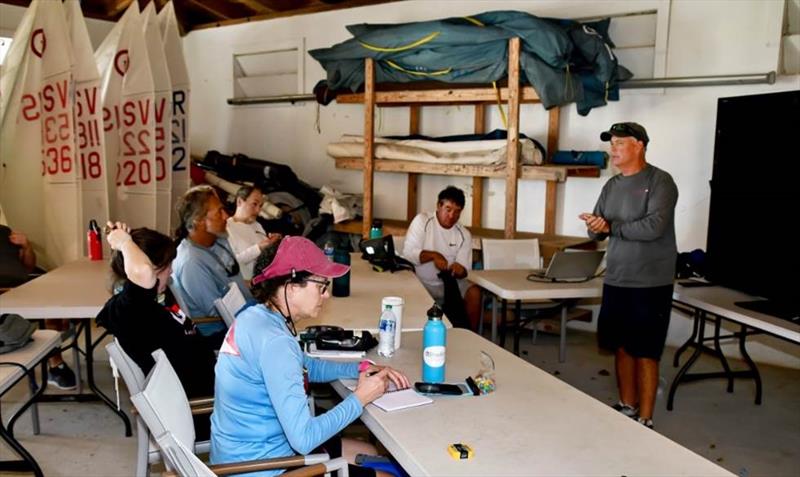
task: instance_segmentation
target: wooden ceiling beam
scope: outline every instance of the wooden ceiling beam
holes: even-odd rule
[[[257,14],[265,14],[269,13],[273,10],[259,0],[229,0],[233,2],[240,4],[252,10]]]
[[[241,3],[228,0],[187,0],[187,3],[216,17],[225,20],[230,20],[250,16],[253,12],[249,9],[245,8]]]
[[[286,11],[276,12],[260,15],[255,15],[250,17],[230,19],[208,23],[202,23],[191,26],[192,30],[217,27],[256,21],[299,15],[335,10],[387,3],[397,2],[403,0],[346,0],[334,4],[316,3],[304,8]]]
[[[114,20],[120,15],[129,7],[133,0],[117,0],[107,4],[105,13],[110,20]]]

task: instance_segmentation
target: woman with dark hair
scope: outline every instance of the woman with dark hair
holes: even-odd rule
[[[195,326],[175,304],[159,304],[158,296],[166,292],[172,269],[172,262],[176,255],[176,246],[170,238],[158,232],[145,228],[131,230],[123,223],[109,223],[108,227],[113,230],[107,234],[107,240],[113,250],[111,258],[111,268],[119,291],[110,298],[96,318],[97,325],[104,327],[118,339],[123,349],[140,367],[146,375],[155,364],[151,354],[155,349],[163,349],[182,382],[188,397],[208,397],[213,395],[215,355],[212,344],[208,339],[196,332]]]
[[[228,240],[240,266],[243,278],[247,281],[252,279],[254,265],[261,252],[281,239],[281,234],[275,233],[267,234],[263,228],[256,219],[264,203],[264,197],[262,191],[256,187],[246,185],[237,190],[236,197],[236,210],[233,216],[227,219]]]
[[[253,279],[253,292],[260,304],[241,311],[227,334],[220,350],[216,370],[215,402],[212,417],[211,462],[233,462],[307,454],[321,450],[333,457],[343,456],[353,463],[355,454],[376,452],[368,444],[339,438],[338,433],[361,415],[364,406],[384,394],[391,382],[399,389],[410,387],[408,378],[402,373],[389,367],[378,366],[369,361],[345,363],[312,359],[304,354],[296,339],[295,321],[317,316],[325,299],[329,297],[330,279],[346,274],[350,267],[329,261],[314,243],[302,237],[286,237],[277,246],[265,249],[256,266],[256,275]],[[358,378],[358,384],[353,393],[326,413],[313,417],[307,403],[306,387],[308,382],[328,382],[340,378]],[[350,476],[375,475],[372,470],[351,465]],[[275,471],[257,475],[274,475]]]

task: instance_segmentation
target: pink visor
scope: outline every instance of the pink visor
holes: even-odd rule
[[[319,248],[311,241],[303,237],[293,236],[282,239],[272,263],[251,280],[254,285],[271,278],[290,275],[294,272],[306,272],[323,277],[330,278],[340,277],[348,272],[350,267],[342,264],[331,262]]]

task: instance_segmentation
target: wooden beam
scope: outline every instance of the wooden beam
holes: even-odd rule
[[[401,1],[403,0],[347,0],[342,2],[331,4],[318,3],[301,8],[282,11],[275,11],[265,14],[261,14],[243,18],[238,18],[193,25],[192,30],[218,27],[250,22],[253,21],[259,21],[292,16],[308,14],[371,5]]]
[[[408,221],[413,220],[417,213],[418,195],[418,189],[419,173],[408,173],[407,180],[407,210],[406,215]],[[409,110],[409,135],[419,134],[420,130],[420,119],[421,109],[419,105],[412,105]]]
[[[115,19],[125,11],[129,7],[133,0],[117,0],[107,7],[106,11],[106,15],[111,19]]]
[[[365,100],[364,138],[365,144],[363,162],[363,192],[364,196],[363,211],[362,236],[365,239],[369,237],[369,232],[373,216],[373,196],[374,192],[373,188],[374,170],[374,125],[375,103],[375,77],[374,62],[372,58],[365,59],[365,74],[364,78],[365,88],[364,96]]]
[[[551,257],[555,252],[569,248],[575,248],[589,250],[597,249],[597,243],[587,237],[577,237],[531,232],[516,232],[517,238],[538,238],[544,262],[548,263]],[[504,230],[468,226],[473,238],[472,248],[478,251],[481,247],[481,238],[500,239],[504,237]],[[410,222],[401,220],[383,219],[383,233],[398,236],[405,235]],[[338,232],[358,234],[363,224],[357,220],[352,220],[333,225],[334,230]]]
[[[471,88],[455,88],[423,90],[386,91],[376,92],[376,103],[382,105],[396,105],[400,106],[418,103],[437,103],[437,105],[458,104],[477,104],[481,103],[496,104],[497,100],[497,93],[492,87],[480,88],[469,87]],[[519,101],[526,103],[537,103],[541,100],[535,90],[529,86],[522,87]],[[336,101],[341,104],[355,104],[363,102],[363,93],[354,93],[352,94],[342,94],[337,96]],[[500,88],[500,96],[502,101],[508,101],[509,95],[509,88]]]
[[[554,181],[547,181],[546,185],[545,200],[544,233],[555,233],[556,223],[556,212],[558,193],[557,183]],[[546,163],[550,163],[554,154],[558,149],[560,122],[560,107],[554,107],[549,110]]]
[[[189,4],[214,16],[223,20],[230,20],[237,17],[236,15],[226,12],[220,10],[221,3],[214,3],[212,6],[208,0],[184,0]]]
[[[555,224],[557,200],[557,181],[546,181],[545,206],[544,229],[544,234],[555,234]]]
[[[491,165],[451,164],[446,165],[412,161],[385,159],[374,160],[373,171],[456,176],[470,176],[498,178],[505,178],[506,174],[504,168]],[[520,168],[519,179],[534,180],[543,180],[563,182],[575,166],[529,166],[525,165]],[[362,157],[355,157],[343,158],[335,158],[336,169],[363,170],[364,161]]]
[[[545,159],[545,163],[550,163],[553,156],[558,149],[560,124],[560,107],[557,106],[549,109],[547,145],[547,156]]]
[[[506,202],[504,236],[507,239],[513,239],[516,229],[517,198],[519,165],[519,121],[520,105],[519,100],[520,96],[519,83],[520,38],[512,38],[509,42],[508,95],[507,155],[506,172]]]
[[[257,0],[228,0],[234,3],[237,3],[252,10],[257,15],[263,14],[267,14],[273,11],[271,8],[269,8],[263,3]]]
[[[474,176],[472,180],[472,189],[473,195],[471,225],[475,227],[482,227],[482,212],[484,185],[485,181],[480,176]],[[474,126],[473,130],[475,134],[484,134],[486,121],[486,108],[484,104],[480,103],[474,106]]]

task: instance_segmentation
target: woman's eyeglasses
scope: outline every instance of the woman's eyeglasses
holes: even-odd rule
[[[306,278],[305,281],[308,282],[316,283],[316,284],[320,285],[319,290],[321,295],[324,295],[330,286],[332,281],[328,280],[323,280],[310,278]]]

